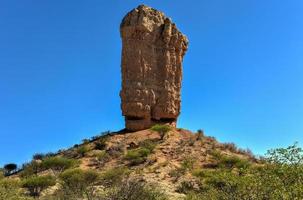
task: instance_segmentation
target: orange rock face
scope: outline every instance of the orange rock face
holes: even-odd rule
[[[180,94],[182,75],[182,63],[188,44],[187,38],[179,31],[174,23],[161,12],[146,6],[142,5],[127,14],[123,19],[120,27],[120,31],[122,40],[122,89],[120,93],[122,113],[125,118],[126,129],[135,131],[148,128],[155,124],[167,123],[175,126],[178,117],[180,113]]]

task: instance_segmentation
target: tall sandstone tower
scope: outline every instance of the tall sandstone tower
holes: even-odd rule
[[[161,12],[147,6],[141,5],[137,8],[132,10],[124,17],[120,26],[120,30],[122,41],[122,89],[120,93],[122,113],[125,118],[126,129],[133,131],[142,130],[150,127],[155,124],[169,124],[175,127],[178,115],[180,114],[180,104],[181,102],[180,93],[182,77],[182,63],[188,44],[187,38],[180,32],[172,21]]]

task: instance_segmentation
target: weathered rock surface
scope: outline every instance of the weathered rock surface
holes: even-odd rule
[[[176,124],[177,118],[180,113],[180,94],[182,75],[182,63],[188,44],[187,38],[179,31],[174,23],[161,12],[147,6],[141,5],[126,15],[121,23],[120,30],[122,41],[122,89],[120,93],[122,104],[121,102],[122,113],[125,117],[126,128],[133,131],[146,129],[157,123],[167,123],[172,125]]]

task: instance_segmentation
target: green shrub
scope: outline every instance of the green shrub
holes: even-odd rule
[[[302,151],[296,144],[285,149],[281,148],[269,151],[267,159],[270,162],[266,162],[261,165],[247,165],[247,161],[239,159],[238,157],[230,157],[222,155],[218,156],[221,168],[209,170],[196,170],[192,173],[200,180],[199,186],[200,188],[199,192],[196,191],[192,194],[188,195],[187,199],[194,199],[197,197],[201,197],[201,199],[233,199],[238,200],[246,199],[253,200],[266,199],[270,200],[283,199],[287,200],[298,199],[303,199],[303,164],[301,160]],[[242,170],[229,170],[232,168],[239,168]]]
[[[236,168],[241,169],[249,167],[251,164],[249,161],[243,158],[241,158],[238,156],[230,155],[232,156],[227,155],[224,155],[220,152],[215,150],[216,151],[212,151],[211,154],[215,160],[214,166],[226,169],[231,169]]]
[[[33,161],[27,164],[25,164],[23,165],[23,169],[20,173],[20,177],[24,178],[29,177],[33,175],[36,175],[43,170],[41,163],[35,160],[33,160]]]
[[[0,180],[4,178],[4,170],[0,168]]]
[[[95,186],[99,179],[99,175],[96,171],[90,170],[84,170],[77,168],[79,169],[69,169],[63,172],[59,177],[62,181],[63,182],[62,187],[64,194],[70,198],[74,197],[91,199],[94,194],[94,187],[92,186]]]
[[[50,176],[32,176],[34,177],[26,178],[26,179],[22,181],[22,187],[26,188],[29,192],[30,195],[34,197],[40,196],[41,192],[45,189],[56,184],[56,180],[54,177]]]
[[[231,169],[236,168],[241,169],[246,168],[250,166],[250,164],[247,160],[239,158],[238,156],[222,156],[220,160],[218,162],[218,167],[226,169]]]
[[[33,200],[32,198],[28,197],[21,193],[20,186],[20,181],[12,179],[3,179],[1,180],[0,181],[0,199],[3,200]]]
[[[140,141],[139,146],[145,149],[147,149],[151,152],[155,149],[156,145],[157,145],[155,141],[149,140],[145,140],[141,142]]]
[[[108,142],[108,137],[106,136],[104,136],[102,137],[95,142],[95,149],[100,150],[104,150],[106,146],[107,140]]]
[[[99,165],[103,166],[106,162],[110,160],[110,156],[107,152],[103,150],[104,151],[99,152],[95,155],[97,160],[99,164]]]
[[[196,134],[197,139],[196,137],[197,140],[202,140],[205,135],[203,130],[199,129]]]
[[[146,184],[146,183],[141,180],[135,179],[127,179],[123,181],[118,185],[116,185],[114,189],[110,191],[105,199],[114,200],[168,200],[168,199],[164,194],[154,187]]]
[[[124,178],[128,176],[130,172],[127,168],[123,167],[119,167],[115,168],[109,169],[101,174],[101,176],[102,184],[107,187],[110,187],[119,183],[124,179],[122,178]]]
[[[169,173],[169,175],[177,180],[178,179],[183,175],[184,175],[186,171],[182,168],[178,168],[171,170]]]
[[[3,168],[4,168],[4,173],[5,175],[9,175],[13,173],[17,170],[17,165],[14,163],[8,163],[10,164],[5,164]]]
[[[138,147],[140,148],[130,150],[128,151],[127,152],[124,158],[129,161],[129,163],[131,166],[141,164],[145,162],[147,158],[147,156],[151,154],[151,150],[146,148]]]
[[[163,139],[167,132],[168,133],[171,129],[172,128],[168,125],[163,125],[157,124],[153,126],[150,128],[152,131],[155,131],[159,133],[161,138],[162,139]]]
[[[54,157],[48,157],[43,160],[41,164],[41,165],[43,168],[44,169],[51,169],[55,175],[57,175],[67,169],[74,167],[78,164],[77,160],[65,158],[63,157],[58,156]]]
[[[186,158],[182,161],[181,166],[181,168],[185,171],[189,170],[189,171],[193,170],[195,161],[196,160],[192,157],[184,157]]]
[[[78,154],[82,157],[86,156],[85,155],[89,150],[88,146],[86,145],[81,145],[83,146],[79,146],[76,150]]]

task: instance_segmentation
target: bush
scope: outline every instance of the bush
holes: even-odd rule
[[[110,158],[109,154],[105,151],[104,150],[95,154],[97,162],[98,162],[99,166],[104,166],[105,163],[110,160]]]
[[[167,132],[168,133],[171,129],[171,127],[167,125],[162,125],[158,124],[153,126],[150,128],[150,130],[158,132],[160,135],[161,139],[163,139]]]
[[[33,175],[39,175],[37,174],[43,170],[41,163],[36,161],[37,160],[33,160],[31,163],[25,164],[23,165],[23,169],[20,173],[20,177],[24,178],[29,177]]]
[[[86,156],[85,155],[89,150],[88,146],[86,145],[81,145],[83,146],[79,146],[76,150],[78,154],[82,157]]]
[[[303,165],[303,149],[300,147],[298,147],[298,143],[294,143],[296,144],[290,146],[286,148],[280,148],[269,150],[267,153],[267,161],[271,163],[285,165]]]
[[[118,168],[113,168],[106,171],[101,174],[101,176],[102,184],[106,187],[110,187],[119,183],[124,179],[122,178],[124,178],[128,176],[130,172],[127,168],[123,167],[116,167]]]
[[[139,146],[145,149],[147,149],[151,152],[155,149],[156,145],[156,142],[151,140],[145,140],[141,142],[140,141]]]
[[[224,151],[225,150],[229,150],[231,152],[236,153],[238,150],[237,146],[233,143],[224,143],[222,144],[223,146]]]
[[[95,149],[100,150],[104,150],[106,146],[106,141],[107,143],[108,137],[106,136],[104,136],[102,137],[95,142]]]
[[[108,200],[164,200],[168,199],[162,192],[158,191],[155,187],[148,185],[144,182],[142,180],[134,179],[126,179],[117,186],[112,190],[108,194],[105,199]]]
[[[69,169],[65,171],[59,176],[63,183],[62,186],[62,191],[66,194],[64,195],[70,198],[74,197],[81,198],[86,197],[84,198],[90,199],[93,197],[94,193],[94,187],[99,179],[99,174],[96,172],[92,170],[73,169]]]
[[[203,130],[199,129],[196,134],[196,139],[198,140],[202,140],[202,139],[205,135]]]
[[[147,158],[147,156],[151,154],[151,150],[146,148],[140,147],[136,149],[134,149],[127,151],[127,153],[124,158],[129,161],[129,163],[131,166],[141,164],[145,162]]]
[[[249,167],[250,163],[246,160],[242,159],[237,156],[222,156],[220,160],[218,162],[218,167],[220,167],[226,169],[231,169],[236,168],[241,169]]]
[[[77,161],[77,160],[65,158],[63,157],[57,156],[55,157],[48,157],[43,160],[41,164],[41,165],[43,168],[44,169],[51,169],[55,175],[57,175],[65,170],[76,166],[78,162]]]
[[[192,157],[187,157],[182,161],[181,166],[181,168],[185,171],[189,170],[189,171],[193,170],[195,161],[196,160]]]
[[[49,176],[34,176],[26,179],[22,181],[22,187],[26,188],[31,196],[36,197],[40,196],[41,192],[45,189],[56,184],[56,180],[54,177],[47,175]]]
[[[3,200],[33,200],[32,198],[28,197],[21,193],[20,188],[20,183],[18,180],[10,179],[4,179],[0,180],[0,199]]]
[[[4,166],[4,173],[6,176],[10,175],[16,171],[17,169],[17,165],[14,163],[10,163],[5,165]]]
[[[301,148],[294,145],[285,149],[281,148],[269,151],[267,158],[268,162],[261,165],[257,165],[247,166],[247,162],[242,160],[237,157],[219,155],[221,168],[213,170],[204,170],[194,171],[193,175],[197,177],[201,183],[199,183],[200,191],[190,195],[187,199],[195,199],[198,195],[202,199],[233,199],[237,200],[244,199],[254,200],[265,199],[272,200],[281,199],[303,199],[303,164],[301,160],[302,152]],[[240,174],[238,170],[229,170],[233,168],[240,168]]]
[[[45,154],[41,153],[37,153],[33,155],[33,160],[42,160],[45,156]]]

